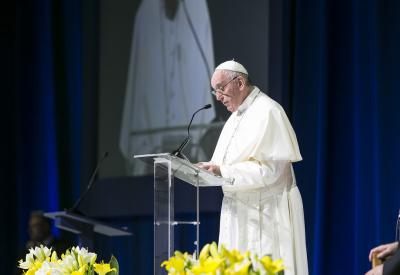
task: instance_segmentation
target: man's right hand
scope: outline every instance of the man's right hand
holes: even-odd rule
[[[398,242],[395,242],[391,243],[378,246],[372,249],[371,250],[369,254],[369,260],[372,261],[372,256],[375,252],[376,253],[378,258],[384,260],[388,257],[391,256],[397,251],[398,247]]]
[[[383,273],[383,265],[380,265],[376,267],[367,272],[365,275],[382,275]]]
[[[220,167],[217,165],[213,164],[209,162],[198,162],[200,163],[196,163],[195,165],[201,168],[213,173],[214,174],[218,176],[222,176],[221,175]]]

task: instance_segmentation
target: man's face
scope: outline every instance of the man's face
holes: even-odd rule
[[[50,234],[50,229],[48,224],[43,218],[36,216],[32,216],[29,221],[28,230],[29,236],[30,234],[30,239],[34,241],[41,242]]]
[[[226,107],[229,112],[235,112],[243,101],[242,93],[240,89],[240,85],[238,77],[233,77],[235,78],[230,77],[227,73],[222,70],[218,70],[214,72],[211,81],[211,85],[216,93],[216,99],[222,103]]]

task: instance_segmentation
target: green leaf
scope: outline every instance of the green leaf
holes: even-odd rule
[[[112,271],[106,274],[109,275],[119,275],[119,265],[117,259],[112,255],[109,263],[111,268],[115,268],[116,270],[117,271]]]
[[[249,275],[260,275],[260,272],[259,271],[255,271],[252,269],[249,270]]]

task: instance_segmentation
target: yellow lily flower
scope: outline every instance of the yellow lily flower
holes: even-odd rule
[[[210,244],[206,244],[202,249],[200,252],[199,257],[200,262],[201,262],[205,261],[208,257],[209,256]]]
[[[251,266],[251,262],[247,259],[242,262],[238,262],[226,269],[225,272],[226,275],[248,275],[248,271],[250,266]]]
[[[270,275],[276,274],[278,272],[284,270],[283,261],[282,259],[278,259],[274,261],[269,256],[265,256],[259,261],[261,262],[268,273]]]
[[[42,262],[38,261],[35,261],[33,265],[25,274],[28,275],[33,275],[37,272],[36,271],[40,269],[42,265]]]
[[[211,246],[210,244],[210,250],[209,248],[211,256],[215,258],[219,258],[221,256],[218,251],[218,247],[216,243],[217,242],[212,242]]]
[[[235,264],[236,263],[243,261],[244,257],[238,250],[234,249],[231,251],[227,250],[224,246],[221,246],[221,252],[222,256],[226,258],[228,262],[227,264],[230,266]]]
[[[182,274],[183,275],[185,274],[184,267],[185,269],[185,262],[183,258],[184,257],[175,256],[173,257],[171,257],[168,261],[164,261],[161,265],[161,267],[165,266],[165,267],[168,272],[168,274],[173,274],[178,275]]]
[[[54,262],[53,263],[58,261],[58,259],[56,251],[53,251],[52,255],[51,256],[50,262]]]
[[[87,265],[82,266],[78,271],[74,271],[70,274],[73,275],[85,275],[85,274],[87,270]]]
[[[108,274],[107,273],[112,271],[116,271],[116,269],[110,267],[110,264],[106,264],[103,262],[99,264],[94,263],[96,264],[92,265],[94,266],[94,270],[97,274],[102,275]]]
[[[219,248],[216,243],[214,242],[204,246],[199,255],[198,260],[187,253],[183,254],[177,250],[174,256],[160,264],[168,271],[168,275],[248,275],[250,271],[253,274],[259,274],[274,275],[284,269],[282,258],[274,261],[269,256],[265,256],[261,260],[256,254],[252,254],[249,250],[242,254],[237,250],[228,250],[221,244]]]
[[[222,264],[223,263],[223,259],[221,258],[214,258],[210,257],[208,258],[197,266],[192,267],[191,271],[192,271],[193,274],[198,275],[202,274],[207,275],[216,275],[218,270]]]

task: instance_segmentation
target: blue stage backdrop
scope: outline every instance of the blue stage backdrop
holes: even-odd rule
[[[399,201],[400,188],[397,177],[400,127],[400,123],[397,106],[400,99],[397,68],[400,60],[400,24],[398,13],[400,6],[399,1],[357,0],[346,1],[328,0],[293,1],[293,66],[293,105],[292,120],[297,133],[304,160],[295,168],[305,204],[309,261],[311,274],[364,274],[370,267],[367,257],[370,249],[379,243],[394,241],[397,215],[400,205]]]
[[[0,200],[6,204],[0,209],[5,225],[1,230],[2,248],[0,254],[1,261],[0,274],[14,274],[17,264],[17,255],[20,256],[27,239],[27,225],[29,214],[33,210],[54,211],[72,206],[73,195],[78,195],[80,186],[80,171],[82,115],[82,61],[81,50],[82,46],[81,15],[81,1],[39,1],[16,1],[5,10],[10,14],[4,16],[12,23],[9,31],[12,47],[5,53],[11,56],[12,64],[9,69],[11,76],[6,83],[10,83],[14,90],[3,94],[9,113],[2,114],[15,125],[6,130],[3,138],[8,142],[3,144],[7,148],[7,155],[3,157],[8,169],[1,173],[1,180],[4,186]],[[61,234],[55,230],[55,234]]]
[[[298,137],[304,161],[295,165],[297,178],[304,200],[310,273],[318,275],[343,274],[363,274],[369,267],[367,256],[370,248],[382,242],[393,241],[396,217],[400,206],[399,202],[400,186],[397,181],[400,123],[397,113],[400,100],[398,74],[400,39],[400,2],[376,0],[286,0],[285,14],[293,15],[282,19],[291,26],[291,37],[288,41],[290,52],[287,62],[289,87],[291,109],[289,113]],[[26,222],[30,210],[41,209],[47,211],[58,210],[71,205],[78,192],[83,163],[79,162],[84,151],[82,140],[82,116],[82,8],[79,0],[67,1],[38,0],[33,2],[17,1],[10,9],[11,30],[7,44],[12,63],[5,86],[16,92],[12,96],[4,95],[6,104],[1,113],[13,122],[1,138],[6,147],[2,162],[1,180],[3,184],[1,213],[5,226],[1,226],[0,274],[13,274],[17,254],[26,240]],[[109,251],[121,256],[123,264],[129,263],[136,274],[147,274],[151,267],[151,217],[132,219],[129,226],[137,236],[128,243],[134,245],[134,253],[120,255],[129,248],[126,242],[101,240],[98,249],[105,254]],[[218,215],[205,216],[204,239],[215,237]]]

